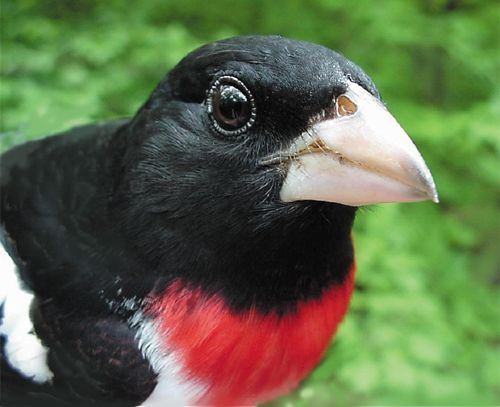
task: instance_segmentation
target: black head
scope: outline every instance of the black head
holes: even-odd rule
[[[184,58],[159,85],[145,106],[146,109],[159,107],[172,100],[189,104],[201,105],[202,109],[206,111],[213,99],[212,87],[235,86],[246,98],[250,109],[252,104],[255,108],[255,121],[245,133],[245,137],[229,137],[231,133],[213,132],[211,135],[228,143],[242,142],[251,139],[261,147],[257,152],[276,150],[277,143],[290,143],[307,127],[313,117],[331,106],[335,97],[345,92],[349,81],[358,83],[378,98],[378,93],[370,78],[356,65],[339,54],[322,46],[305,42],[292,40],[277,36],[247,36],[233,38],[209,44],[197,49]],[[233,133],[242,134],[235,125]],[[207,114],[199,118],[207,121]]]
[[[155,200],[151,195],[147,201],[155,201],[155,211],[161,211],[164,202],[175,196],[181,207],[187,196],[195,195],[197,208],[215,197],[229,201],[236,199],[246,207],[250,205],[256,210],[269,205],[280,209],[284,206],[277,198],[283,175],[279,168],[270,169],[259,164],[263,158],[282,150],[307,129],[313,119],[328,110],[337,96],[346,92],[348,81],[354,81],[378,97],[377,91],[370,79],[360,68],[339,54],[319,45],[273,36],[246,36],[233,38],[209,44],[190,53],[160,83],[134,120],[133,129],[141,145],[139,170],[155,169],[159,173],[144,180],[152,190],[159,193]],[[162,179],[169,184],[159,185]]]
[[[339,54],[321,46],[274,36],[248,36],[228,39],[204,46],[187,55],[161,82],[126,130],[128,143],[124,175],[120,187],[121,221],[140,251],[163,276],[181,276],[195,283],[200,281],[218,291],[225,290],[225,285],[263,286],[266,278],[274,281],[262,295],[285,302],[298,295],[307,297],[309,291],[302,286],[314,286],[315,294],[333,281],[342,281],[352,260],[350,235],[355,209],[341,204],[310,201],[282,202],[279,195],[287,170],[287,165],[264,165],[262,160],[290,146],[308,127],[313,119],[330,113],[335,98],[347,91],[348,81],[357,83],[377,98],[378,93],[370,79],[360,68]],[[254,291],[234,301],[248,305],[248,296],[259,297]],[[292,281],[290,287],[282,281]]]

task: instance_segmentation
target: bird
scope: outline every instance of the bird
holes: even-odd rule
[[[347,310],[353,290],[356,269],[351,229],[359,206],[389,202],[439,201],[433,177],[414,143],[389,112],[372,80],[362,69],[342,55],[324,46],[278,36],[236,36],[209,43],[189,53],[164,77],[132,118],[77,127],[59,134],[21,144],[3,153],[0,159],[0,225],[2,400],[4,406],[131,406],[254,405],[274,399],[295,389],[321,360]]]

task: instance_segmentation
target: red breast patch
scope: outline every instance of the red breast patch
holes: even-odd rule
[[[347,309],[353,288],[355,267],[353,266],[344,284],[332,287],[319,299],[300,303],[295,312],[281,316],[270,314],[265,315],[254,309],[241,313],[231,311],[220,297],[207,295],[200,290],[187,289],[178,281],[171,285],[165,293],[153,301],[150,310],[160,327],[160,333],[165,339],[165,346],[177,354],[183,366],[182,371],[187,380],[193,380],[206,386],[207,390],[197,403],[215,405],[254,404],[269,400],[288,392],[299,384],[320,360]]]

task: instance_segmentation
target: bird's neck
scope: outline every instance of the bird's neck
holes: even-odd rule
[[[299,219],[295,222],[277,222],[268,229],[254,233],[240,233],[232,238],[226,238],[220,241],[214,235],[213,242],[202,242],[194,240],[185,241],[174,234],[169,239],[169,245],[176,249],[168,251],[158,266],[158,276],[155,286],[155,294],[164,291],[171,283],[181,281],[185,286],[201,290],[208,294],[218,294],[233,310],[240,311],[255,308],[265,313],[274,312],[285,314],[290,311],[294,311],[300,302],[321,298],[324,293],[333,287],[343,285],[355,261],[351,236],[351,227],[355,212],[348,209],[342,212],[342,221],[338,221],[339,212],[336,208],[334,217],[327,208],[321,208],[322,213],[305,214],[314,218]]]

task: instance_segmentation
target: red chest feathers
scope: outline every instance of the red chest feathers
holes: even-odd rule
[[[272,399],[293,389],[319,362],[347,308],[353,287],[354,266],[345,283],[330,289],[319,299],[298,304],[296,312],[280,317],[273,314],[264,315],[256,310],[239,313],[232,312],[220,298],[205,295],[201,290],[189,290],[182,287],[180,283],[173,284],[162,297],[156,298],[150,311],[158,322],[167,348],[173,350],[182,366],[181,371],[186,380],[193,380],[203,385],[207,390],[197,403],[219,405],[256,403]]]

